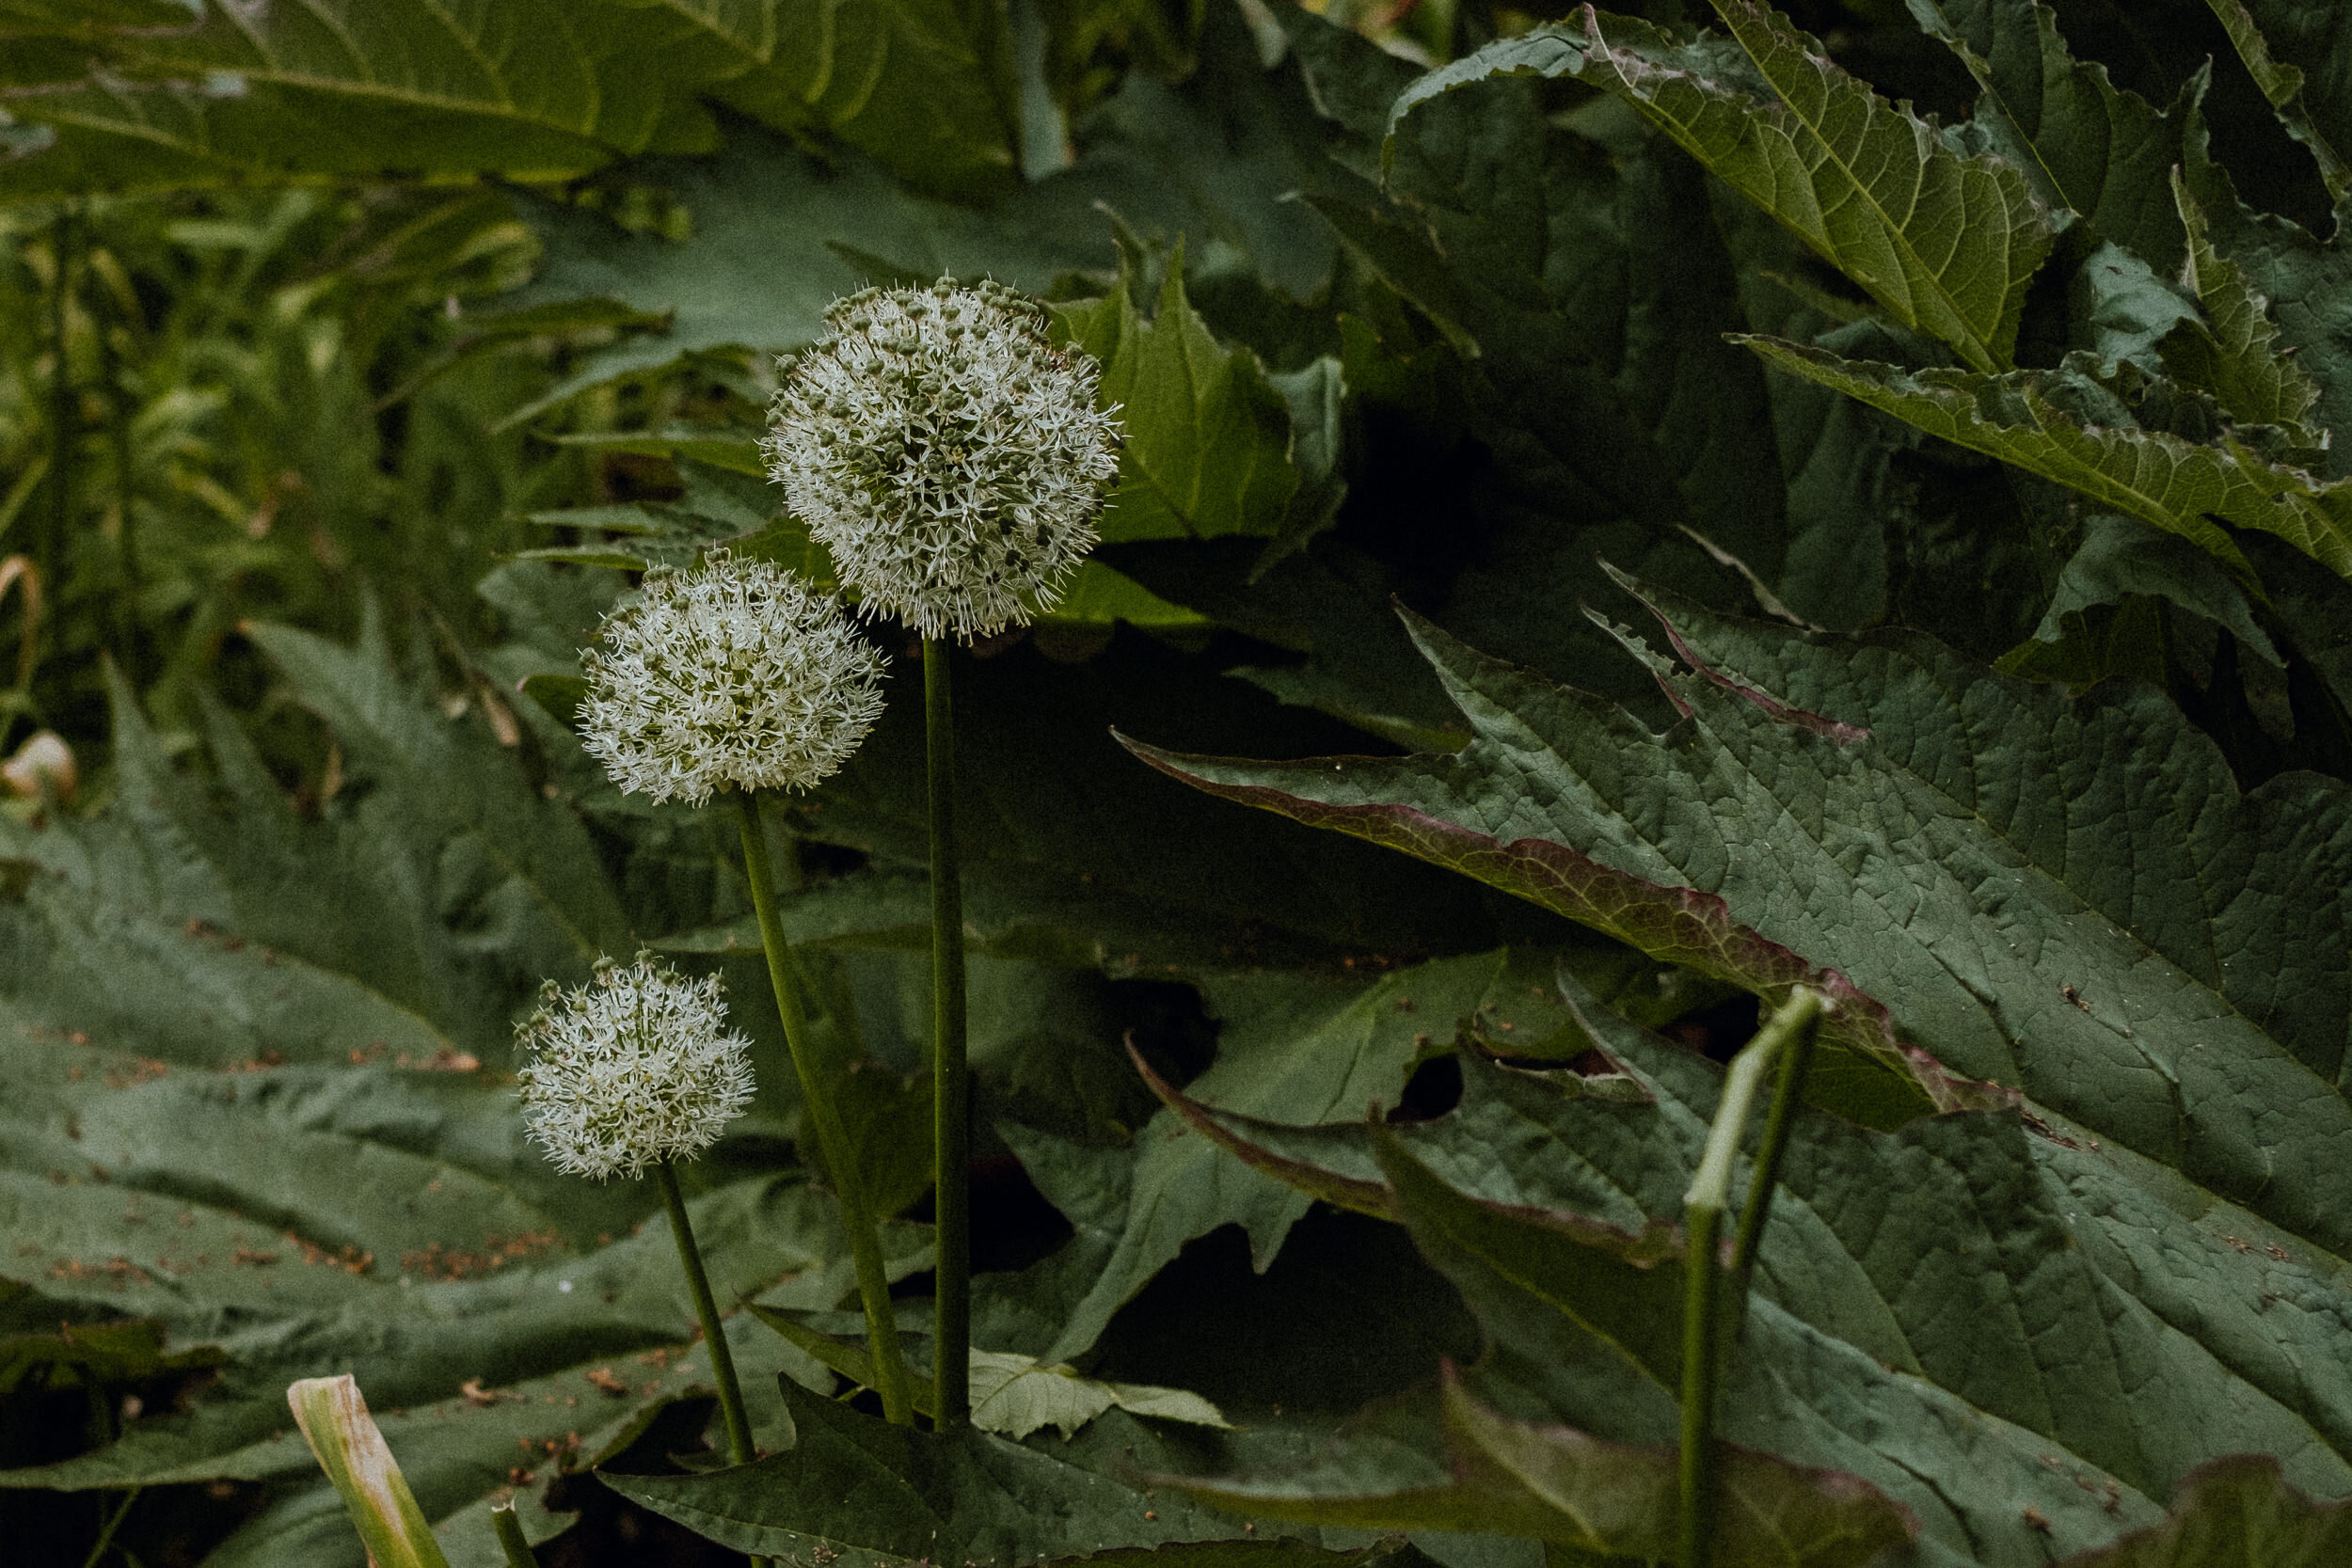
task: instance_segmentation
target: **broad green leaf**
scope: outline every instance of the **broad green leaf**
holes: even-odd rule
[[[1749,0],[1719,0],[1715,8],[1776,98],[1766,102],[1692,69],[1654,30],[1614,22],[1629,41],[1613,41],[1589,9],[1581,37],[1546,30],[1492,45],[1406,92],[1391,114],[1402,115],[1422,97],[1495,71],[1573,77],[1618,93],[1726,183],[1764,209],[1867,292],[1898,322],[1947,342],[1973,367],[1989,372],[2009,366],[2026,289],[2051,245],[2049,225],[2018,170],[2002,161],[1956,154],[1931,127],[1830,63],[1820,45],[1791,29],[1780,15]]]
[[[2216,1462],[2185,1479],[2171,1513],[2163,1523],[2127,1535],[2110,1547],[2068,1560],[2067,1568],[2320,1568],[2352,1551],[2352,1507],[2342,1501],[2315,1502],[2283,1481],[2276,1459],[2249,1456]]]
[[[1990,1081],[2341,1258],[2352,1246],[2343,1167],[2324,1151],[2352,1128],[2339,1076],[2344,1043],[2334,976],[2347,974],[2343,926],[2306,917],[2352,845],[2352,809],[2340,784],[2298,773],[2242,794],[2215,748],[2155,691],[2108,685],[2080,698],[1996,677],[1924,639],[1888,634],[1851,645],[1708,613],[1649,594],[1685,673],[1624,634],[1684,715],[1667,743],[1616,706],[1482,657],[1424,626],[1416,631],[1478,736],[1458,756],[1260,764],[1145,755],[1216,793],[1402,847],[1528,896],[1642,947],[1776,998],[1801,980],[1832,996],[1815,1094],[1876,1120],[1899,1119],[1907,1104],[1877,1065],[1911,1068],[1918,1099],[1955,1093],[1938,1070]],[[2179,896],[2201,885],[2237,890],[2216,903]]]
[[[1800,1116],[1724,1403],[1727,1439],[1781,1461],[1850,1472],[1909,1507],[1926,1527],[1927,1560],[2008,1561],[2046,1528],[2059,1552],[2105,1543],[2217,1456],[2251,1449],[2285,1455],[2296,1485],[2332,1496],[2347,1467],[2345,1383],[2333,1371],[2315,1384],[2302,1369],[2352,1366],[2341,1263],[2302,1250],[2242,1211],[2184,1212],[2143,1166],[2016,1112],[1926,1117],[1893,1134],[1866,1132],[1817,1112]],[[1669,1227],[1702,1152],[1724,1073],[1693,1053],[1585,1007],[1607,1070],[1533,1073],[1466,1059],[1464,1101],[1451,1118],[1396,1129],[1265,1127],[1195,1104],[1233,1141],[1314,1166],[1319,1180],[1370,1179],[1482,1317],[1491,1353],[1470,1378],[1485,1397],[1622,1442],[1672,1436],[1679,1351],[1679,1249],[1636,1240]],[[1217,1492],[1288,1497],[1291,1517],[1337,1518],[1318,1507],[1356,1507],[1364,1525],[1419,1522],[1406,1510],[1470,1499],[1414,1498],[1410,1468],[1351,1437],[1311,1468],[1216,1481]],[[2313,1306],[2291,1358],[2266,1349],[2284,1294]],[[1385,1517],[1362,1506],[1375,1489],[1388,1493]],[[1642,1092],[1592,1092],[1619,1076]]]
[[[2318,445],[2299,424],[2321,396],[2317,383],[2279,346],[2279,331],[2267,314],[2269,302],[2253,287],[2243,267],[2220,255],[2213,245],[2205,216],[2175,168],[2171,175],[2172,190],[2184,222],[2187,247],[2185,278],[2202,305],[2206,321],[2184,323],[2157,345],[2169,371],[2187,384],[2210,391],[2226,413],[2240,423],[2282,426],[2293,445],[2307,448]]]
[[[2134,520],[2104,514],[2087,520],[2083,543],[2068,562],[2032,641],[2004,657],[1999,669],[2037,679],[2059,678],[2083,688],[2110,673],[2134,673],[2160,687],[2163,683],[2163,654],[2155,636],[2144,647],[2114,648],[2096,657],[2079,644],[2089,637],[2083,612],[2096,606],[2119,606],[2135,596],[2167,599],[2231,631],[2242,651],[2274,668],[2284,668],[2285,658],[2258,619],[2252,601],[2240,582],[2212,570],[2210,557],[2185,540],[2143,528]],[[2119,621],[2114,636],[2129,635]]]
[[[2309,150],[2331,196],[2340,203],[2352,198],[2352,165],[2346,162],[2347,148],[2337,145],[2344,137],[2344,115],[2352,104],[2352,50],[2340,19],[2328,16],[2327,8],[2299,7],[2265,0],[2207,0],[2249,71],[2291,135]],[[2312,60],[2316,80],[2300,66],[2274,56],[2272,38],[2288,40],[2290,57]]]
[[[1278,565],[1167,551],[1154,573],[1122,561],[1149,588],[1311,658],[1270,688],[1387,735],[1443,728],[1447,712],[1385,609],[1400,591],[1457,633],[1553,671],[1594,667],[1604,652],[1588,627],[1558,607],[1606,591],[1591,562],[1600,550],[1702,594],[1747,593],[1685,530],[1695,530],[1770,580],[1779,574],[1789,526],[1768,384],[1723,338],[1752,325],[1740,301],[1740,270],[1701,166],[1622,114],[1607,144],[1549,118],[1539,84],[1497,72],[1433,90],[1466,64],[1435,73],[1389,112],[1413,73],[1390,54],[1300,7],[1278,10],[1312,103],[1345,137],[1301,192],[1383,285],[1426,315],[1443,336],[1424,330],[1379,295],[1340,322],[1343,369],[1359,422],[1409,438],[1414,458],[1375,448],[1348,454],[1373,516],[1393,507],[1408,533],[1425,515],[1459,518],[1441,537],[1460,571],[1402,571],[1341,533]],[[1376,137],[1385,137],[1385,181],[1367,181]],[[1456,467],[1475,442],[1477,477]]]
[[[1113,1408],[1155,1418],[1213,1427],[1229,1425],[1213,1403],[1181,1389],[1091,1380],[1064,1365],[1049,1365],[1017,1354],[975,1350],[972,1354],[972,1419],[977,1426],[1018,1441],[1051,1424],[1067,1439],[1082,1426]]]
[[[1480,1402],[1449,1370],[1439,1399],[1440,1447],[1392,1416],[1388,1451],[1343,1452],[1320,1469],[1273,1477],[1175,1482],[1227,1508],[1299,1521],[1375,1528],[1436,1528],[1530,1535],[1573,1552],[1618,1560],[1670,1560],[1677,1550],[1677,1459],[1672,1447],[1612,1442],[1563,1425],[1518,1420]],[[1842,1473],[1808,1470],[1729,1447],[1719,1457],[1720,1513],[1713,1545],[1715,1560],[1735,1568],[1864,1568],[1916,1536],[1917,1523],[1879,1491]]]
[[[363,772],[390,779],[421,813],[434,814],[417,826],[447,840],[444,863],[463,854],[481,863],[485,901],[506,917],[544,930],[543,940],[523,939],[543,974],[620,952],[629,941],[625,915],[583,827],[565,803],[538,797],[521,777],[516,754],[478,731],[457,730],[419,703],[370,649],[349,650],[291,626],[253,626],[246,632],[284,672],[297,699],[325,718]]]
[[[970,1428],[934,1434],[896,1427],[787,1384],[783,1390],[800,1436],[791,1452],[712,1474],[666,1477],[602,1474],[613,1490],[723,1544],[757,1554],[842,1553],[863,1565],[944,1560],[1009,1568],[1118,1549],[1244,1537],[1241,1520],[1174,1496],[1147,1499],[1140,1489],[1096,1469]],[[1126,1436],[1148,1450],[1122,1462],[1151,1464],[1152,1433],[1130,1424]]]
[[[1286,404],[1248,348],[1221,346],[1185,296],[1181,245],[1168,268],[1152,322],[1144,322],[1124,286],[1100,300],[1057,309],[1059,330],[1104,367],[1099,400],[1118,407],[1123,427],[1120,476],[1098,524],[1105,542],[1275,534],[1300,482],[1290,458],[1291,417]]]
[[[2074,373],[2024,371],[1994,376],[1942,369],[1909,372],[1883,363],[1847,361],[1814,348],[1766,339],[1750,339],[1750,346],[1775,367],[1846,393],[1947,440],[2002,459],[2078,491],[2106,509],[2124,513],[2199,543],[2241,573],[2249,571],[2242,554],[2212,518],[2277,534],[2344,576],[2352,577],[2352,483],[2324,481],[2307,472],[2271,462],[2230,435],[2209,445],[2132,424],[2121,400],[2108,398],[2122,423],[2090,422],[2076,417],[2058,400],[2100,390]]]
[[[2169,111],[2159,111],[2137,94],[2114,85],[2105,65],[2076,60],[2068,49],[2053,9],[2039,0],[1906,0],[1914,19],[1956,53],[1982,93],[1974,119],[1991,149],[2022,170],[2045,206],[2080,214],[2095,230],[2169,275],[2178,270],[2184,247],[2183,221],[2162,196],[2163,182],[2180,160],[2189,94]]]
[[[711,89],[718,100],[773,127],[820,125],[875,157],[915,186],[950,196],[993,193],[1011,184],[1014,112],[1009,45],[999,8],[967,0],[885,0],[847,9],[802,0],[618,0],[688,23],[722,56],[737,62]]]
[[[548,250],[541,279],[508,299],[515,309],[586,296],[614,298],[644,313],[669,313],[669,332],[639,337],[596,352],[542,403],[711,347],[787,353],[816,340],[826,306],[866,283],[982,274],[1041,294],[1069,274],[1111,274],[1118,259],[1105,206],[1141,235],[1193,237],[1196,260],[1235,265],[1294,299],[1312,298],[1331,277],[1334,243],[1314,214],[1283,199],[1320,153],[1290,123],[1304,116],[1273,90],[1233,18],[1220,6],[1213,17],[1200,72],[1179,88],[1135,71],[1088,124],[1077,161],[1068,170],[1020,185],[978,208],[955,205],[910,191],[861,155],[822,162],[780,138],[743,127],[718,159],[644,162],[639,171],[672,193],[694,216],[689,241],[623,234],[596,213],[546,203],[533,215]]]
[[[1498,952],[1432,961],[1363,984],[1274,973],[1212,976],[1201,983],[1205,1006],[1220,1022],[1217,1061],[1191,1082],[1191,1090],[1244,1115],[1278,1119],[1346,1119],[1396,1101],[1414,1063],[1468,1037],[1542,1055],[1581,1050],[1546,984],[1528,984],[1531,956]],[[1053,1320],[1039,1341],[993,1340],[1055,1362],[1075,1357],[1093,1345],[1114,1315],[1189,1243],[1228,1224],[1247,1232],[1255,1267],[1263,1272],[1310,1205],[1307,1195],[1223,1159],[1202,1140],[1186,1137],[1177,1114],[1163,1110],[1121,1149],[1086,1150],[1033,1130],[1001,1129],[1042,1194],[1073,1220],[1077,1238],[1049,1263]],[[1605,990],[1664,1001],[1670,1013],[1686,1009],[1693,999],[1617,949],[1580,948],[1565,960]]]
[[[114,75],[71,88],[11,97],[8,112],[56,134],[47,150],[0,168],[0,198],[34,198],[83,190],[170,187],[338,175],[497,171],[526,179],[577,174],[629,153],[713,150],[718,127],[691,93],[727,67],[681,19],[605,0],[579,0],[521,11],[495,4],[437,5],[427,0],[295,0],[257,9],[209,0],[199,27],[150,33]]]
[[[297,1424],[344,1503],[372,1560],[383,1568],[448,1568],[448,1563],[354,1380],[347,1375],[298,1380],[288,1388],[288,1400]]]

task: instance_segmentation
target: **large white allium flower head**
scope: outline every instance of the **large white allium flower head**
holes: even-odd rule
[[[926,636],[986,637],[1053,604],[1098,536],[1093,526],[1104,488],[1118,475],[1119,420],[1094,406],[1101,370],[1090,355],[1052,345],[1041,305],[990,280],[963,286],[945,277],[930,287],[866,291],[834,304],[826,335],[789,362],[764,446],[773,478],[870,613],[896,615]]]
[[[648,574],[639,598],[606,616],[597,647],[582,655],[590,689],[578,713],[584,746],[623,790],[701,804],[719,787],[805,789],[836,771],[863,740],[882,712],[882,657],[859,635],[836,601],[776,565],[713,550],[698,568]]]
[[[689,981],[642,952],[630,967],[601,962],[589,985],[565,991],[551,981],[542,990],[539,1008],[517,1028],[517,1043],[529,1055],[518,1072],[521,1103],[530,1134],[560,1170],[595,1180],[638,1176],[657,1163],[691,1157],[709,1146],[751,1101],[755,1088],[747,1038],[723,1031],[726,1014],[718,975]]]

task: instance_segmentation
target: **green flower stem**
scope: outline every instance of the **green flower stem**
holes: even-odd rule
[[[1682,1568],[1708,1568],[1711,1559],[1713,1507],[1712,1423],[1718,1375],[1714,1325],[1720,1274],[1715,1262],[1724,1213],[1722,1207],[1692,1207],[1687,1215],[1686,1285],[1679,1463],[1678,1560]]]
[[[527,1541],[512,1502],[493,1507],[491,1513],[494,1530],[508,1568],[537,1568],[535,1556]]]
[[[884,1414],[893,1424],[911,1425],[914,1418],[906,1370],[877,1228],[854,1159],[854,1149],[820,1076],[805,1012],[797,959],[785,935],[777,909],[772,868],[755,796],[740,789],[737,794],[747,870],[774,994],[802,1091],[803,1121],[814,1130],[817,1148],[834,1181],[850,1243]]]
[[[118,1531],[141,1492],[142,1487],[133,1486],[127,1490],[121,1500],[110,1513],[95,1544],[85,1560],[83,1568],[94,1568],[104,1557]]]
[[[930,638],[924,643],[932,910],[934,1004],[936,1330],[934,1402],[938,1428],[964,1425],[969,1420],[970,1236],[970,1090],[967,1056],[966,971],[960,879],[953,814],[954,750],[948,643]]]
[[[46,525],[35,552],[43,591],[56,591],[58,566],[72,527],[77,404],[72,381],[69,340],[71,302],[70,282],[75,235],[73,206],[60,206],[53,227],[53,268],[50,325],[55,360],[51,388],[52,451]]]
[[[753,1463],[756,1455],[731,1353],[679,1188],[673,1162],[665,1160],[653,1166],[710,1357],[732,1461],[739,1465]]]
[[[1713,1418],[1720,1375],[1720,1243],[1734,1162],[1764,1073],[1787,1052],[1735,1245],[1735,1256],[1751,1262],[1769,1212],[1771,1196],[1824,1002],[1819,994],[1801,987],[1732,1061],[1699,1167],[1686,1195],[1686,1283],[1680,1433],[1678,1538],[1681,1568],[1710,1568],[1715,1498]]]

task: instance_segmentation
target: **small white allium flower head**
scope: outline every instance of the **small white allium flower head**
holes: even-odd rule
[[[834,772],[860,745],[882,712],[882,657],[862,639],[836,601],[772,563],[739,559],[715,549],[693,570],[648,574],[639,599],[606,616],[597,647],[582,655],[591,689],[578,714],[584,746],[623,790],[702,804],[720,787],[805,789]]]
[[[522,1108],[530,1134],[562,1171],[588,1178],[636,1177],[657,1163],[691,1157],[713,1143],[750,1102],[755,1088],[747,1038],[724,1032],[725,1013],[718,975],[689,981],[642,952],[628,968],[602,962],[589,985],[566,992],[551,981],[542,990],[539,1008],[517,1028],[517,1042],[530,1057],[518,1072]]]
[[[1042,306],[993,281],[961,286],[946,277],[927,289],[869,290],[834,304],[826,336],[790,361],[764,445],[772,477],[871,613],[896,615],[926,636],[986,637],[1054,603],[1098,536],[1093,526],[1104,488],[1118,475],[1119,421],[1094,406],[1101,367],[1088,355],[1051,344]]]

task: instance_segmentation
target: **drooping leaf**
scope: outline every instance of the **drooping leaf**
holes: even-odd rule
[[[2056,398],[2097,394],[2096,384],[2060,372],[2013,372],[1997,377],[1941,369],[1907,372],[1892,365],[1851,361],[1802,345],[1754,338],[1748,342],[1773,366],[1836,388],[1952,442],[1994,456],[2079,491],[2100,504],[2194,540],[2243,573],[2244,557],[2209,517],[2278,534],[2342,574],[2352,577],[2352,486],[2272,462],[2231,436],[2208,445],[2133,424],[2120,400],[2108,399],[2125,423],[2093,423],[2075,418]]]
[[[2161,112],[2137,94],[2114,85],[2105,65],[2076,60],[2060,34],[2056,12],[2039,0],[1907,0],[1910,11],[1924,29],[1952,48],[1983,93],[1974,118],[1992,149],[2021,169],[2045,205],[2080,214],[2095,230],[2169,275],[2178,270],[2185,244],[2181,218],[2162,198],[2162,182],[2181,159],[2185,102]]]
[[[2083,612],[2096,606],[2117,606],[2137,595],[2169,600],[2229,630],[2245,652],[2275,668],[2284,668],[2284,657],[2257,618],[2253,604],[2242,584],[2212,570],[2209,557],[2183,539],[2146,529],[2130,519],[2105,515],[2088,520],[2082,544],[2069,561],[2032,642],[2003,657],[2002,671],[2039,679],[2059,678],[2085,687],[2110,673],[2134,673],[2163,685],[2162,649],[2153,646],[2093,657],[2075,645],[2088,634]],[[2130,635],[2118,626],[2114,635]]]
[[[1921,1095],[1950,1093],[1930,1068],[1993,1081],[2336,1254],[2352,1244],[2335,1192],[2343,1172],[2318,1151],[2352,1126],[2337,1079],[2344,1037],[2322,976],[2345,973],[2344,924],[2312,912],[2312,889],[2336,885],[2325,867],[2352,850],[2352,813],[2340,784],[2296,773],[2242,795],[2216,750],[2155,692],[2108,685],[2080,699],[1992,676],[1927,640],[1888,633],[1849,646],[1651,596],[1687,674],[1625,635],[1684,714],[1668,744],[1613,705],[1480,657],[1424,626],[1416,632],[1480,736],[1456,757],[1325,760],[1283,767],[1144,754],[1213,792],[1396,846],[1516,891],[1643,947],[1772,996],[1798,980],[1829,988],[1822,1067],[1910,1066]],[[1836,1078],[1816,1092],[1873,1120],[1904,1114],[1895,1080]],[[2199,885],[2241,890],[2213,904],[2178,897]]]
[[[2009,366],[2026,286],[2050,247],[2050,228],[2019,172],[2004,162],[1957,154],[1929,126],[1830,63],[1821,46],[1753,0],[1718,0],[1717,10],[1776,99],[1765,101],[1712,78],[1703,59],[1685,60],[1662,34],[1613,20],[1625,40],[1613,40],[1588,7],[1581,33],[1542,32],[1495,44],[1417,85],[1397,103],[1400,114],[1420,98],[1497,71],[1575,77],[1621,95],[1735,190],[1758,204],[1853,280],[1903,325],[1945,341],[1976,369],[1991,372]]]

